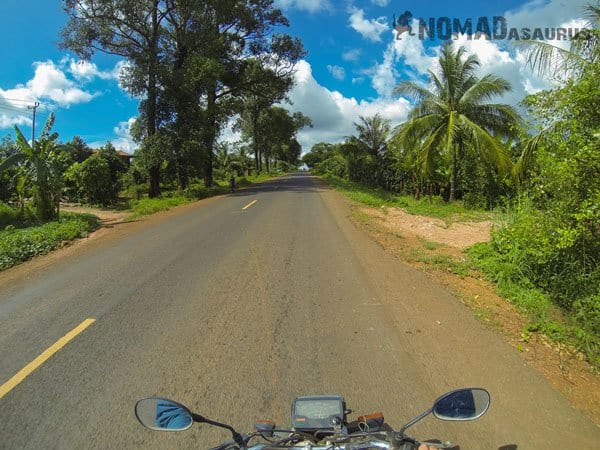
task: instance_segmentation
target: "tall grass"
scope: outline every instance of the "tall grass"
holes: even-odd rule
[[[320,177],[325,182],[351,199],[360,203],[375,207],[386,206],[400,208],[411,214],[439,218],[447,222],[471,220],[476,221],[489,220],[494,214],[487,211],[476,211],[465,208],[461,201],[446,202],[439,196],[427,196],[419,199],[409,196],[398,195],[381,189],[367,187],[358,183],[346,180],[330,174],[326,174]]]

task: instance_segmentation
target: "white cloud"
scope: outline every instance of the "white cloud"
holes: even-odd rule
[[[286,9],[295,9],[307,11],[313,13],[322,10],[327,10],[331,8],[330,0],[275,0],[275,6],[279,8]]]
[[[374,42],[381,42],[381,34],[388,30],[389,26],[386,22],[386,17],[380,17],[376,19],[365,19],[363,10],[352,6],[349,11],[350,13],[349,22],[351,27],[365,38]]]
[[[371,3],[378,6],[383,7],[387,6],[390,2],[390,0],[371,0]]]
[[[71,58],[64,58],[60,63],[66,66],[69,73],[72,74],[75,79],[83,81],[90,81],[95,78],[99,78],[105,80],[114,79],[118,79],[120,67],[124,62],[120,61],[116,64],[114,69],[109,71],[103,71],[99,69],[96,64],[89,61],[85,61],[83,60],[77,61]]]
[[[139,145],[135,142],[131,136],[130,132],[132,125],[136,122],[136,117],[132,117],[125,121],[121,121],[112,129],[117,137],[111,141],[117,150],[121,150],[131,154],[137,149]]]
[[[291,111],[300,111],[311,118],[314,128],[305,128],[299,132],[298,138],[303,148],[303,152],[308,152],[313,145],[319,142],[342,142],[346,137],[355,133],[353,122],[357,122],[360,116],[371,116],[378,113],[392,121],[393,125],[399,124],[406,119],[410,107],[407,101],[403,99],[378,99],[369,101],[346,97],[337,91],[332,91],[319,84],[313,76],[310,64],[306,60],[301,60],[296,67],[295,84],[289,96],[292,104],[281,105]]]
[[[109,140],[116,150],[124,151],[132,155],[139,146],[139,144],[135,142],[131,136],[130,132],[132,125],[136,122],[136,117],[132,117],[125,121],[121,121],[113,128],[114,136],[112,139],[101,140],[88,143],[91,148],[99,148],[104,146]]]
[[[0,89],[0,129],[11,128],[16,125],[30,125],[32,122],[32,111],[28,110],[28,105],[32,106],[34,102],[24,101],[10,97],[7,98],[4,94],[5,91]]]
[[[31,101],[34,99],[48,100],[64,107],[74,104],[87,102],[99,94],[97,93],[91,93],[80,89],[74,81],[67,78],[61,68],[52,61],[50,60],[43,62],[33,62],[35,68],[34,77],[24,84],[18,84],[15,88],[6,90],[0,89],[0,96],[16,99]]]
[[[10,128],[16,125],[18,126],[25,125],[31,125],[32,119],[29,117],[16,113],[17,114],[9,113],[5,112],[0,109],[0,129]]]
[[[521,28],[526,27],[532,29],[538,27],[543,29],[549,27],[559,27],[573,19],[583,18],[585,5],[591,3],[590,0],[570,0],[566,2],[563,0],[533,0],[526,3],[517,9],[504,13],[508,27],[512,27]]]
[[[345,70],[343,67],[335,65],[327,65],[328,70],[334,78],[341,81],[344,80],[346,75]]]
[[[342,53],[342,59],[346,61],[358,61],[360,57],[361,53],[361,49],[351,49]]]

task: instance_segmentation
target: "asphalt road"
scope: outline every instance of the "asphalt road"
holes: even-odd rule
[[[395,260],[351,225],[346,201],[305,174],[281,178],[232,195],[204,201],[137,223],[120,225],[92,245],[81,244],[46,266],[29,263],[0,275],[0,383],[4,383],[88,317],[96,320],[0,399],[0,447],[13,449],[64,448],[209,448],[228,438],[228,432],[202,425],[182,433],[150,432],[137,423],[132,410],[137,399],[158,394],[183,402],[196,412],[248,432],[255,419],[270,418],[285,426],[289,423],[289,404],[296,395],[341,393],[355,413],[382,411],[394,429],[429,407],[438,394],[462,386],[486,386],[493,398],[488,414],[474,423],[447,423],[429,417],[409,430],[417,437],[454,441],[464,449],[598,448],[600,429],[579,413],[493,331],[481,324],[455,297],[421,273]]]

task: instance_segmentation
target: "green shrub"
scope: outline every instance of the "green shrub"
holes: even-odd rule
[[[82,202],[92,204],[98,204],[107,205],[117,200],[118,186],[111,177],[109,162],[98,153],[88,158],[81,163],[75,163],[68,169],[65,175],[66,179],[74,184],[77,199]]]
[[[507,216],[507,221],[504,226],[493,231],[491,243],[477,244],[468,250],[475,266],[498,284],[498,292],[527,313],[537,329],[555,339],[568,341],[585,352],[591,362],[595,364],[600,361],[600,271],[593,255],[598,253],[599,243],[587,238],[587,234],[571,229],[569,221],[557,214],[536,210],[528,199],[524,198]],[[565,315],[565,323],[555,321],[557,315]]]
[[[40,254],[46,253],[60,246],[63,242],[86,236],[100,225],[97,217],[89,214],[62,213],[58,221],[49,222],[42,225],[28,228],[0,231],[0,270],[6,269]]]
[[[26,206],[22,211],[18,208],[14,208],[1,202],[0,203],[0,231],[6,228],[6,227],[21,228],[38,224],[39,222],[36,216],[35,212],[31,206]]]
[[[476,192],[468,192],[463,195],[463,203],[466,208],[471,210],[476,209],[487,209],[487,200],[486,196],[480,193]]]
[[[335,154],[330,157],[316,164],[313,169],[312,172],[318,175],[330,174],[341,178],[345,176],[347,171],[346,166],[346,162],[342,155]]]
[[[127,198],[132,198],[138,200],[148,193],[149,187],[147,183],[143,183],[139,184],[133,184],[126,187],[123,193]]]

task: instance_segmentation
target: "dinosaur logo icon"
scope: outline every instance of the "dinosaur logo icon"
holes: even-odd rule
[[[397,31],[396,37],[397,41],[401,39],[401,34],[408,31],[410,35],[413,35],[412,28],[410,24],[410,20],[413,16],[410,11],[406,11],[400,15],[398,19],[393,14],[393,19],[392,28]]]

